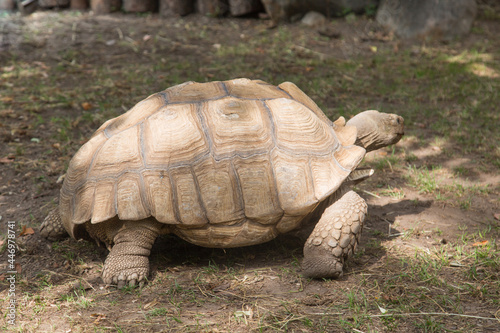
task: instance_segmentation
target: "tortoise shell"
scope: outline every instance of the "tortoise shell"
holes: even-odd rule
[[[286,82],[276,86],[258,80],[236,79],[231,81],[202,83],[189,82],[172,87],[148,97],[120,116],[105,122],[81,148],[71,160],[60,195],[60,213],[63,224],[70,234],[81,239],[85,223],[105,223],[109,220],[138,220],[153,218],[166,225],[168,230],[195,244],[213,247],[235,247],[265,242],[283,233],[300,227],[301,221],[338,188],[363,157],[366,150],[354,145],[357,128],[345,125],[343,118],[333,124],[314,102],[293,83]]]

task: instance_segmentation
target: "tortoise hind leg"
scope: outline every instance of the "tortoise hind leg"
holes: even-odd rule
[[[306,277],[317,278],[339,278],[342,274],[344,261],[352,255],[359,241],[363,223],[367,212],[367,207],[366,203],[359,195],[352,191],[349,191],[325,210],[313,231],[304,245],[304,257],[302,265],[303,273]]]
[[[45,219],[40,227],[40,232],[41,236],[47,239],[52,240],[57,240],[65,238],[69,236],[67,232],[63,226],[62,221],[59,214],[59,209],[58,207],[49,212],[49,213]]]
[[[123,221],[114,227],[112,223],[108,224],[96,224],[88,226],[88,230],[96,234],[103,233],[112,240],[110,252],[105,261],[102,275],[103,281],[107,284],[111,284],[116,285],[121,288],[127,285],[132,286],[142,286],[147,278],[149,273],[149,257],[151,249],[161,229],[161,224],[155,221],[146,220],[140,221]],[[107,240],[101,238],[108,246],[110,245]]]

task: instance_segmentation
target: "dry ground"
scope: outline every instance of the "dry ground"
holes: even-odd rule
[[[22,332],[146,332],[169,331],[218,332],[279,331],[310,332],[500,332],[499,186],[500,180],[499,116],[500,112],[500,16],[497,11],[483,8],[470,36],[450,43],[422,42],[404,44],[379,27],[371,18],[351,16],[333,21],[322,34],[297,24],[269,28],[270,22],[256,19],[216,19],[193,15],[183,19],[160,20],[156,15],[116,15],[96,17],[76,12],[41,12],[25,18],[14,16],[0,18],[0,244],[0,308],[3,329]],[[170,236],[159,238],[151,256],[152,275],[145,288],[118,290],[104,286],[99,278],[106,252],[89,242],[70,240],[52,243],[41,238],[37,230],[46,213],[55,206],[61,179],[72,155],[103,121],[122,112],[150,94],[185,81],[225,80],[236,77],[259,78],[275,84],[292,80],[318,103],[329,117],[350,116],[366,108],[398,113],[406,118],[406,137],[396,146],[370,154],[364,162],[376,170],[376,175],[356,188],[370,206],[361,246],[341,280],[311,280],[300,277],[301,243],[289,236],[259,246],[227,250],[199,248]],[[14,326],[8,322],[9,261],[8,227],[15,231],[16,317]]]

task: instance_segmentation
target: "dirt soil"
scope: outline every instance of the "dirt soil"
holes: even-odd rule
[[[301,241],[286,235],[267,244],[239,249],[208,249],[191,245],[172,236],[160,237],[153,248],[149,281],[144,288],[119,290],[103,285],[100,275],[107,251],[90,242],[68,239],[53,243],[41,238],[37,228],[57,202],[58,193],[69,159],[103,121],[126,110],[146,96],[174,84],[192,80],[200,81],[238,77],[262,78],[276,84],[299,77],[304,82],[314,82],[322,74],[317,71],[323,61],[357,66],[353,59],[367,69],[376,66],[380,52],[417,55],[426,48],[442,48],[455,55],[496,36],[500,21],[477,21],[475,33],[452,45],[435,42],[405,44],[381,28],[370,18],[339,19],[320,34],[297,23],[271,29],[269,21],[252,18],[220,19],[192,15],[182,19],[161,20],[155,15],[113,15],[96,17],[87,13],[40,12],[28,17],[11,16],[0,19],[0,224],[2,251],[0,262],[0,308],[3,329],[21,332],[86,332],[90,331],[133,332],[181,331],[226,332],[271,331],[319,332],[442,332],[500,332],[498,244],[500,203],[499,196],[500,172],[493,162],[496,152],[463,151],[461,141],[438,142],[431,118],[419,114],[407,118],[407,137],[393,148],[370,153],[365,163],[376,168],[376,175],[356,188],[370,206],[359,252],[350,262],[342,279],[310,280],[300,276]],[[349,117],[351,109],[339,110],[338,104],[369,108],[392,105],[402,109],[406,104],[391,100],[391,91],[379,92],[365,87],[367,93],[350,96],[349,88],[338,95],[326,95],[322,86],[304,89],[335,119],[337,111]],[[16,324],[8,324],[9,275],[15,269]],[[363,85],[363,79],[331,66],[338,84]],[[16,232],[15,267],[9,267],[8,227]],[[431,176],[427,189],[421,167],[439,166],[437,190]],[[378,74],[383,81],[392,75],[387,70]],[[493,119],[498,120],[498,104]],[[440,192],[450,197],[440,200]],[[492,83],[499,79],[490,73]],[[463,197],[456,193],[465,188]],[[492,55],[498,62],[500,53]]]

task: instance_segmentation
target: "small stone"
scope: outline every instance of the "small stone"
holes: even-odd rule
[[[305,25],[311,27],[320,27],[326,24],[326,17],[322,14],[314,11],[310,11],[302,18],[301,22]]]
[[[328,242],[328,245],[333,248],[337,246],[338,245],[338,241],[337,243],[334,239],[330,239]]]

